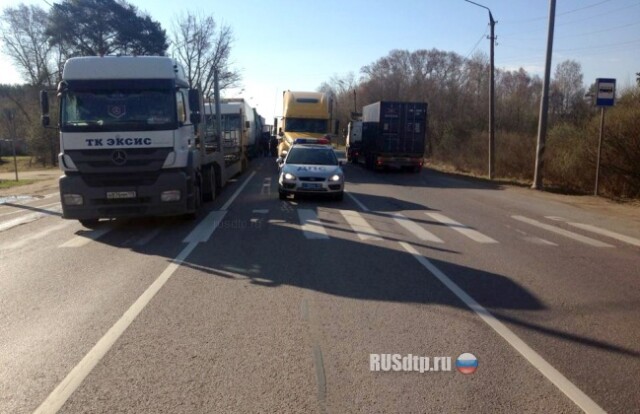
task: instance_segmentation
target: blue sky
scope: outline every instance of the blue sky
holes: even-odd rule
[[[226,92],[226,96],[242,96],[249,100],[268,121],[281,113],[282,90],[314,90],[324,81],[353,72],[358,77],[361,68],[388,54],[393,49],[413,50],[434,48],[467,56],[478,51],[489,53],[487,10],[461,0],[297,0],[245,0],[241,1],[193,0],[186,2],[159,0],[131,0],[139,9],[147,12],[170,33],[176,16],[185,11],[203,12],[232,27],[234,34],[232,60],[243,76],[243,93],[239,89]],[[586,87],[598,77],[617,78],[619,88],[635,83],[635,73],[640,71],[640,0],[557,0],[553,68],[563,60],[572,59],[581,63]],[[529,73],[542,75],[545,60],[549,5],[549,0],[476,0],[490,8],[497,23],[496,67],[506,69],[525,68]],[[2,83],[17,83],[21,80],[4,55],[0,60],[0,72],[4,75]],[[22,3],[37,4],[46,9],[53,0],[0,0],[0,9]]]

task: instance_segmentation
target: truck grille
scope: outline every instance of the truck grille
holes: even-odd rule
[[[65,152],[73,161],[80,172],[84,174],[107,173],[133,173],[157,171],[160,170],[167,156],[172,150],[172,148],[129,148],[127,149],[108,149],[86,150],[71,150]]]

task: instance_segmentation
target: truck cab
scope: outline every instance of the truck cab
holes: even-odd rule
[[[59,164],[64,174],[59,181],[63,218],[77,219],[90,228],[101,218],[109,218],[164,215],[177,215],[196,212],[203,193],[212,193],[212,183],[203,181],[204,158],[196,139],[202,101],[198,91],[190,88],[182,67],[171,58],[160,57],[107,56],[70,58],[65,64],[58,92],[60,107],[59,119],[60,145]],[[48,123],[48,101],[43,106],[43,123]]]
[[[327,94],[318,92],[299,92],[285,91],[283,95],[283,117],[281,126],[278,132],[279,139],[278,152],[278,157],[284,157],[295,141],[299,138],[303,138],[309,140],[326,139],[330,132],[330,101]]]

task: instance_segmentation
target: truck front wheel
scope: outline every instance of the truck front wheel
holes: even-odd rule
[[[99,223],[99,219],[80,219],[79,221],[81,225],[89,229],[93,229],[97,227]]]

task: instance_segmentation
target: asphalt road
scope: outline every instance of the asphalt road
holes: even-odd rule
[[[352,165],[345,166],[348,194],[342,202],[317,199],[278,200],[276,169],[272,159],[258,159],[192,222],[174,218],[109,221],[92,231],[60,218],[59,196],[5,200],[0,208],[0,412],[130,413],[371,412],[600,412],[625,413],[640,412],[640,223],[636,220],[574,206],[524,189],[511,189],[435,173],[374,173]],[[371,354],[391,354],[450,358],[449,370],[421,372],[383,371],[389,366],[372,364]],[[456,371],[456,359],[465,352],[477,356],[478,370],[468,376]]]

